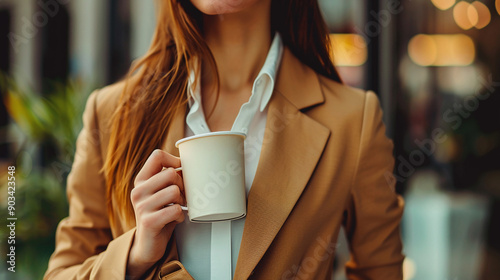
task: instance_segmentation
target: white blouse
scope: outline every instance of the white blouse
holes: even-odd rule
[[[234,274],[242,237],[245,218],[225,223],[230,223],[230,230],[225,238],[223,233],[212,236],[213,232],[220,232],[221,228],[217,229],[210,224],[191,223],[187,217],[184,222],[176,226],[175,233],[180,261],[195,279],[210,279],[211,274],[213,279],[217,273],[211,270],[229,269],[231,279]],[[264,64],[253,84],[252,94],[248,102],[242,105],[233,125],[231,131],[240,132],[247,134],[244,144],[245,154],[245,187],[248,194],[255,176],[260,155],[267,117],[268,105],[274,89],[276,76],[281,60],[283,52],[283,45],[280,35],[276,33]],[[188,89],[190,110],[186,118],[186,126],[185,133],[186,137],[210,132],[205,117],[201,100],[200,83],[194,84],[195,73],[191,72],[189,78]],[[224,238],[230,239],[230,257],[228,247],[225,255],[224,248],[210,248],[216,244],[220,244]],[[217,266],[216,262],[212,261],[215,257],[219,263],[224,262],[224,258],[228,258],[227,262],[231,264],[230,268],[226,266],[222,268]]]

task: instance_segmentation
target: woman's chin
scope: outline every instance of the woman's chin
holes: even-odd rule
[[[192,3],[198,10],[207,15],[219,15],[235,13],[245,10],[248,7],[261,0],[191,0]]]

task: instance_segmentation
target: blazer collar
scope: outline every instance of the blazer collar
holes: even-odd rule
[[[278,75],[276,88],[275,90],[280,93],[286,98],[299,110],[319,104],[324,103],[324,97],[318,77],[316,73],[312,69],[305,65],[296,58],[290,50],[289,48],[285,48],[282,61]]]
[[[251,274],[270,246],[291,212],[311,177],[330,136],[330,130],[299,110],[322,103],[324,99],[317,75],[314,71],[301,63],[287,49],[284,54],[283,60],[278,77],[277,87],[269,104],[266,127],[262,149],[254,181],[248,195],[247,214],[237,263],[235,271],[235,279],[247,279]]]

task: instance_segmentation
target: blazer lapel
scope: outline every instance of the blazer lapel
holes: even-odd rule
[[[248,196],[248,204],[247,215],[234,279],[247,279],[267,250],[297,202],[312,174],[328,140],[331,131],[299,110],[322,103],[324,99],[316,73],[301,63],[291,54],[289,50],[285,50],[275,91],[269,105],[266,127],[262,149],[255,178]]]

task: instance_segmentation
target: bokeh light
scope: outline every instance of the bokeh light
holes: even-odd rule
[[[491,19],[491,14],[489,9],[486,5],[479,1],[474,1],[469,8],[469,11],[467,12],[472,11],[471,7],[475,7],[477,14],[478,18],[477,22],[474,26],[478,29],[481,29],[485,27],[490,23]],[[468,15],[471,16],[471,14]]]
[[[429,35],[420,34],[413,37],[410,41],[408,50],[411,59],[417,64],[423,66],[429,66],[433,64],[436,60],[437,56],[437,47],[433,38]]]
[[[478,18],[477,11],[475,7],[469,3],[464,1],[460,1],[462,2],[457,3],[454,8],[453,11],[453,16],[456,23],[459,27],[465,30],[467,30],[473,27],[477,24]]]
[[[408,53],[413,62],[421,66],[463,66],[470,65],[475,60],[475,46],[473,40],[469,37],[463,34],[431,35],[419,34],[411,39],[408,48]]]
[[[479,19],[479,15],[477,10],[475,6],[471,4],[469,4],[467,10],[467,15],[469,19],[469,21],[472,26],[476,26],[478,23]]]
[[[368,56],[367,45],[365,40],[362,36],[355,34],[330,34],[330,38],[332,45],[333,56],[334,64],[337,66],[358,66],[363,65],[366,61]]]
[[[496,0],[496,5],[495,3],[497,12],[500,16],[500,0]]]
[[[456,1],[454,0],[431,0],[434,5],[439,9],[442,10],[446,10],[450,8],[454,5]]]

